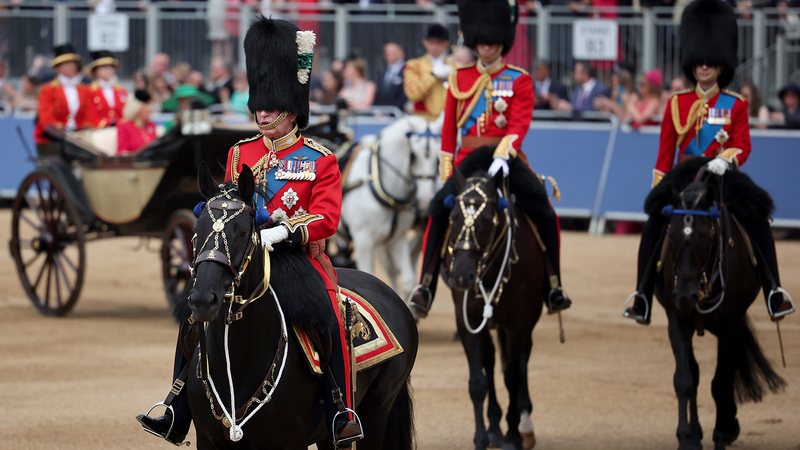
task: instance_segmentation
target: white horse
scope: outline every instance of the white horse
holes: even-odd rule
[[[407,116],[386,127],[377,135],[369,135],[362,138],[351,157],[352,161],[343,173],[344,189],[340,231],[352,239],[354,254],[358,269],[374,274],[376,255],[386,268],[390,283],[403,299],[418,282],[414,264],[419,250],[409,237],[409,232],[418,221],[426,219],[429,204],[436,191],[436,181],[438,177],[438,155],[441,143],[441,119],[433,123],[417,116]]]

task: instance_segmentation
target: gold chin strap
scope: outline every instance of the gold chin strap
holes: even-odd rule
[[[275,128],[281,124],[285,120],[289,112],[283,111],[273,122],[262,125],[258,124],[258,120],[256,114],[257,113],[253,113],[254,121],[255,119],[257,125],[260,130],[270,130]]]

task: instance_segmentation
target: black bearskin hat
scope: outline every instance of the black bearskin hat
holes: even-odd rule
[[[682,15],[680,28],[681,64],[684,75],[695,83],[694,67],[703,64],[723,67],[718,80],[718,84],[722,89],[732,81],[737,64],[738,27],[735,14],[730,4],[722,0],[694,0],[686,6]]]
[[[506,55],[513,46],[518,16],[516,0],[458,0],[458,12],[460,24],[460,28],[464,38],[464,45],[474,50],[478,44],[503,44],[502,54]]]
[[[297,26],[287,21],[267,18],[262,16],[251,25],[245,37],[244,43],[247,77],[249,85],[249,95],[248,106],[251,112],[262,111],[284,111],[297,114],[297,123],[300,128],[306,128],[309,118],[309,80],[315,40],[314,34],[309,31],[300,31]]]

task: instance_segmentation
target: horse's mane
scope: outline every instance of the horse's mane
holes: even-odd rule
[[[774,202],[768,193],[760,187],[744,172],[737,170],[728,170],[724,176],[721,186],[717,176],[709,176],[707,183],[710,191],[716,194],[722,186],[722,196],[728,209],[742,222],[751,223],[771,216],[774,210]],[[644,209],[648,215],[659,214],[663,207],[674,202],[677,195],[693,182],[699,170],[712,159],[708,158],[693,158],[677,166],[667,174],[663,179],[650,193],[645,200]]]

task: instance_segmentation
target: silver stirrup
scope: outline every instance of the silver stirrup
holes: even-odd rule
[[[340,444],[335,440],[335,426],[336,420],[339,416],[348,414],[352,414],[361,431],[360,434],[346,439],[348,440],[346,441],[353,442],[363,439],[364,435],[363,427],[359,416],[354,410],[346,407],[343,411],[340,411],[335,414],[332,420],[331,429],[333,433],[334,437],[334,441],[333,442],[335,447]]]
[[[767,300],[767,305],[769,316],[773,319],[777,319],[788,315],[795,312],[796,308],[794,302],[792,298],[786,290],[781,287],[776,287],[770,291]],[[776,316],[772,310],[771,298],[775,295],[780,293],[784,295],[784,299],[788,301],[791,305],[791,309],[780,312]]]
[[[167,405],[162,402],[158,402],[151,407],[147,412],[145,416],[149,417],[153,410],[161,406],[165,407],[165,413],[168,409],[171,413],[171,423],[166,435],[163,436],[153,430],[146,427],[140,423],[140,428],[146,432],[157,437],[162,439],[179,447],[182,446],[189,446],[190,444],[189,440],[178,443],[174,443],[168,440],[167,438],[170,434],[174,425],[175,420],[174,411],[171,405]]]
[[[650,302],[648,302],[645,296],[637,290],[630,294],[625,301],[624,306],[623,317],[633,319],[638,321],[640,320],[645,321],[650,313]],[[635,299],[636,298],[643,298],[645,305],[645,312],[644,316],[640,319],[628,313],[629,306],[631,309]]]
[[[416,321],[426,318],[431,308],[433,300],[433,296],[429,288],[422,284],[418,284],[412,288],[408,295],[406,302]],[[426,305],[423,307],[411,301],[414,295],[418,291],[426,292]]]

